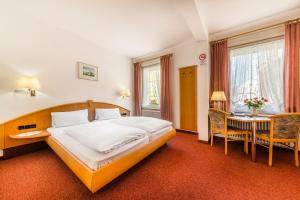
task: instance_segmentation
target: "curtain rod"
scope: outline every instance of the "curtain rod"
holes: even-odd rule
[[[160,58],[163,56],[171,56],[172,58],[173,54],[165,54],[167,55],[157,56],[152,58],[146,59],[145,60],[141,59],[140,61],[136,61],[135,63],[139,63],[146,62]]]
[[[300,18],[295,18],[297,19],[290,20],[283,22],[275,24],[261,28],[256,29],[249,31],[238,34],[231,36],[227,37],[223,39],[212,41],[210,42],[216,42],[221,41],[227,39],[232,39],[240,36],[245,35],[256,32],[263,30],[269,29],[273,28],[278,27],[285,24],[295,23],[299,21],[300,21]]]
[[[279,39],[283,39],[284,35],[280,35],[278,36],[270,37],[263,39],[257,40],[250,42],[240,44],[236,45],[228,46],[229,48],[233,49],[246,46],[252,44],[257,44],[262,43],[268,41]]]

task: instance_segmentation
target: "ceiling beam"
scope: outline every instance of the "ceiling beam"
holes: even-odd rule
[[[195,40],[198,41],[204,40],[208,40],[208,33],[207,28],[202,16],[201,15],[200,6],[198,0],[176,0],[176,4],[177,8],[183,17],[186,22],[187,25],[192,33]]]

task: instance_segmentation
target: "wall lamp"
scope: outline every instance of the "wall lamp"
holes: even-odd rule
[[[126,97],[130,97],[131,94],[129,89],[123,89],[122,91],[121,89],[120,96],[124,99]]]
[[[40,88],[40,84],[38,80],[39,79],[37,79],[33,77],[23,77],[19,80],[18,85],[18,89],[15,90],[16,92],[21,91],[27,90],[29,91],[31,96],[36,96],[36,90],[39,90]]]

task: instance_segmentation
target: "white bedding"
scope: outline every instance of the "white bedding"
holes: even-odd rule
[[[147,132],[148,133],[153,133],[162,129],[168,127],[172,126],[172,122],[155,118],[147,117],[124,117],[120,118],[111,120],[109,120],[113,123],[126,126],[138,128],[143,130]]]
[[[72,126],[64,128],[64,132],[77,141],[83,145],[88,147],[101,153],[108,153],[125,145],[129,143],[142,138],[145,137],[146,133],[145,131],[132,127],[124,126],[112,123],[108,121],[96,121],[91,123],[80,125]]]
[[[147,135],[149,138],[149,140],[150,142],[154,140],[159,138],[161,136],[168,132],[169,132],[174,128],[171,126],[164,128],[152,133],[147,133]]]
[[[107,153],[102,153],[79,142],[79,141],[67,134],[66,130],[75,128],[79,126],[83,126],[82,124],[77,126],[66,127],[54,128],[47,128],[48,132],[63,146],[75,156],[88,166],[90,169],[96,170],[112,161],[121,157],[149,143],[150,142],[159,138],[166,133],[173,129],[171,125],[170,125],[153,132],[147,132],[144,137],[131,142],[122,146],[123,147],[116,148],[111,151]],[[117,125],[111,122],[114,120],[107,120],[105,121],[98,121],[92,122],[88,124],[89,126],[94,124],[100,123],[112,126]],[[125,127],[128,128],[130,127]]]
[[[49,128],[48,130],[52,137],[65,148],[77,158],[80,160],[92,170],[96,170],[107,164],[108,164],[114,160],[119,158],[149,143],[149,137],[145,136],[144,138],[140,139],[125,145],[109,153],[105,154],[99,152],[89,148],[83,145],[65,133],[62,129],[63,128]]]

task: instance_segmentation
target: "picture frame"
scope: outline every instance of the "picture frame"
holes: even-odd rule
[[[78,78],[81,79],[89,80],[94,81],[98,81],[98,67],[96,66],[81,62],[78,62]]]

